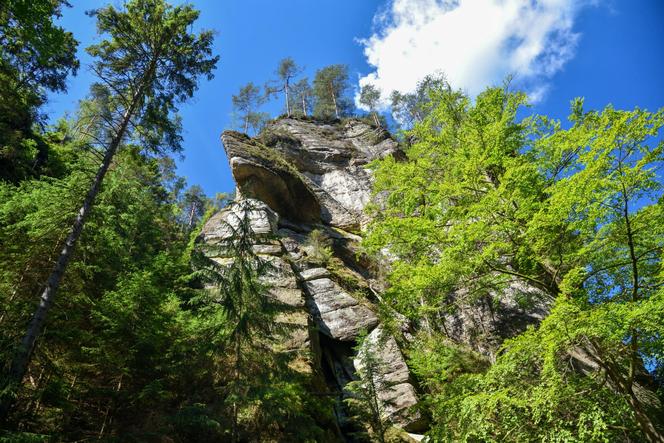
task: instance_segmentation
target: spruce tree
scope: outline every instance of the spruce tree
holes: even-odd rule
[[[175,116],[177,105],[193,96],[202,75],[210,79],[218,58],[211,55],[212,33],[207,30],[197,35],[188,31],[200,13],[188,5],[173,7],[161,0],[132,0],[119,10],[110,6],[95,11],[98,33],[104,38],[100,43],[89,47],[88,52],[95,60],[91,67],[99,82],[95,87],[97,99],[103,98],[103,112],[98,114],[94,124],[97,130],[92,136],[103,158],[54,267],[44,286],[39,303],[13,359],[3,387],[3,393],[0,405],[0,421],[4,421],[10,409],[14,392],[20,385],[26,372],[38,337],[43,327],[66,269],[107,172],[121,146],[129,140],[135,141],[147,151],[156,152],[180,149],[179,121]]]
[[[388,380],[385,374],[389,371],[385,362],[381,359],[378,353],[387,337],[381,330],[378,335],[373,337],[364,333],[359,336],[355,349],[357,353],[355,364],[356,374],[359,379],[349,382],[344,389],[350,394],[344,401],[348,406],[353,418],[362,425],[368,427],[370,440],[382,443],[386,443],[386,433],[389,427],[389,423],[386,417],[386,406],[380,398],[380,394],[393,389],[394,383]],[[365,434],[361,431],[360,435]]]

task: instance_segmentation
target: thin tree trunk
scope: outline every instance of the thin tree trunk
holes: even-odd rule
[[[374,120],[375,123],[377,127],[382,127],[382,125],[380,123],[376,111],[372,112],[372,113]]]
[[[307,117],[306,102],[306,96],[304,93],[302,96],[302,102],[303,114],[306,118]]]
[[[284,88],[286,100],[287,116],[290,117],[291,115],[290,105],[289,100],[289,83],[287,79],[286,82],[284,86]]]
[[[624,396],[632,411],[641,431],[648,443],[664,443],[664,432],[662,432],[661,419],[659,418],[661,414],[657,413],[652,416],[648,413],[646,406],[634,390],[634,383],[627,378],[623,377],[621,367],[612,362],[610,358],[602,358],[601,348],[594,341],[589,341],[591,346],[587,353],[592,360],[605,370],[609,380],[611,380],[614,389]]]
[[[339,114],[338,109],[336,97],[333,90],[331,86],[329,86],[329,92],[332,98],[334,106],[335,111],[335,115],[337,119],[339,118]]]
[[[4,385],[8,392],[0,400],[0,423],[6,422],[10,410],[13,403],[13,393],[20,385],[25,375],[34,350],[36,340],[42,329],[67,266],[72,256],[75,247],[102,183],[127,129],[130,120],[141,96],[137,92],[130,107],[126,111],[120,126],[112,140],[82,206],[79,210],[69,235],[43,290],[38,306],[28,326],[27,331],[22,340],[11,363],[10,369]]]
[[[190,230],[191,230],[193,224],[194,214],[196,208],[196,204],[192,204],[188,220],[187,229]]]

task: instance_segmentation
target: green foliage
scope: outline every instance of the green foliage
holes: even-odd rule
[[[410,93],[402,93],[395,90],[390,95],[392,115],[402,128],[411,129],[415,124],[423,121],[435,105],[436,106],[437,100],[436,96],[450,89],[450,87],[443,74],[434,74],[428,75],[417,84],[414,92]]]
[[[179,255],[187,242],[174,211],[178,206],[161,184],[163,176],[157,161],[140,155],[134,150],[125,150],[119,157],[105,185],[62,287],[62,299],[40,341],[41,346],[29,370],[34,383],[27,384],[18,398],[14,421],[25,423],[31,430],[46,434],[56,433],[67,441],[90,432],[98,433],[105,418],[114,417],[116,426],[106,426],[104,433],[128,435],[140,430],[155,432],[182,399],[178,393],[178,371],[197,373],[183,359],[195,338],[188,330],[187,315],[180,310],[180,299],[189,291],[183,283],[188,271],[187,258]],[[61,178],[25,181],[19,186],[1,185],[0,235],[7,246],[0,253],[0,280],[3,309],[0,322],[3,362],[8,362],[7,357],[32,308],[34,294],[38,291],[79,203],[80,196],[92,178],[88,171],[94,164],[94,156],[82,155],[66,168],[73,171]],[[148,409],[154,412],[149,418],[140,412]]]
[[[305,246],[307,254],[307,260],[322,266],[327,266],[333,256],[331,246],[331,240],[321,229],[313,229],[308,235],[304,246]]]
[[[369,109],[374,119],[375,126],[381,126],[377,114],[377,109],[379,101],[381,96],[381,92],[378,88],[371,84],[367,84],[361,87],[360,94],[360,103]]]
[[[355,363],[356,374],[358,379],[348,383],[344,388],[348,394],[344,401],[348,407],[353,419],[368,429],[369,433],[359,432],[358,436],[366,435],[373,441],[383,443],[387,441],[386,434],[390,425],[387,419],[385,407],[380,397],[380,393],[391,390],[394,385],[384,376],[387,372],[385,363],[378,355],[378,349],[383,346],[383,341],[388,337],[382,334],[374,340],[365,333],[359,335],[355,349],[357,356]]]
[[[285,97],[285,103],[286,115],[290,117],[297,102],[293,101],[293,88],[292,81],[302,70],[291,57],[286,57],[279,62],[279,65],[275,73],[277,75],[277,79],[265,85],[266,96],[269,97],[280,92],[283,92]]]
[[[258,107],[264,103],[265,99],[261,92],[260,88],[251,82],[241,87],[237,95],[232,96],[233,109],[237,113],[241,121],[243,131],[247,134],[250,127],[257,133],[264,124],[266,117],[264,114],[257,112]]]
[[[67,2],[59,0],[7,0],[0,5],[0,180],[7,180],[16,183],[22,179],[39,175],[43,166],[49,158],[49,144],[33,126],[42,121],[38,108],[44,103],[46,91],[64,91],[66,87],[66,77],[70,72],[75,74],[79,64],[75,56],[77,43],[71,33],[53,23]]]
[[[526,310],[536,305],[554,307],[538,329],[529,329],[504,344],[490,368],[479,372],[452,345],[431,351],[432,358],[424,359],[417,343],[411,352],[411,363],[427,388],[435,424],[431,435],[443,441],[609,441],[644,438],[652,442],[661,437],[661,404],[656,380],[646,372],[644,361],[655,374],[662,367],[661,300],[663,229],[661,179],[657,175],[664,146],[657,138],[664,123],[664,111],[618,111],[609,106],[601,112],[583,112],[581,100],[573,102],[570,129],[562,129],[560,123],[540,116],[518,120],[518,110],[526,104],[525,95],[498,88],[487,89],[474,100],[438,81],[419,92],[428,99],[415,101],[424,107],[405,107],[417,123],[405,135],[415,142],[408,148],[406,163],[388,157],[375,163],[375,192],[386,196],[382,204],[372,209],[374,220],[364,245],[373,253],[388,250],[392,260],[386,302],[410,318],[429,334],[446,334],[445,316],[493,299],[493,305],[510,296]]]
[[[300,373],[291,366],[294,357],[292,353],[280,351],[280,344],[293,328],[283,319],[296,308],[281,302],[271,293],[268,281],[278,275],[278,271],[270,261],[256,254],[253,247],[259,240],[252,228],[251,215],[256,210],[249,201],[231,204],[226,210],[227,219],[223,226],[228,235],[218,245],[203,245],[195,256],[196,274],[209,289],[193,297],[189,303],[198,313],[211,354],[225,366],[219,368],[219,382],[224,401],[223,413],[231,420],[225,431],[225,438],[232,441],[244,441],[249,438],[263,439],[281,439],[285,441],[316,441],[326,434],[318,426],[313,410],[322,409],[318,399],[310,398],[307,388],[310,382],[307,375]],[[270,241],[265,236],[261,236],[260,241]]]
[[[315,99],[314,114],[317,117],[327,119],[349,115],[353,109],[353,104],[346,94],[349,87],[348,80],[348,67],[345,65],[336,65],[328,66],[318,70],[313,82],[313,94]]]
[[[213,78],[213,71],[219,58],[212,55],[213,31],[203,31],[197,34],[189,32],[200,13],[190,5],[172,6],[162,0],[134,0],[125,4],[122,10],[109,5],[93,12],[97,19],[98,34],[108,38],[87,48],[87,52],[95,59],[92,69],[100,81],[96,88],[106,90],[107,98],[106,107],[122,116],[127,111],[133,122],[131,137],[146,150],[160,152],[166,149],[176,151],[181,150],[180,122],[176,115],[177,105],[192,97],[197,88],[200,77]]]
[[[308,78],[303,78],[291,86],[293,107],[292,112],[293,115],[306,117],[311,115],[313,104],[313,91],[309,82]]]

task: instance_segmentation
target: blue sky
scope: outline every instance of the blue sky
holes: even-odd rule
[[[289,55],[306,68],[304,74],[312,78],[316,69],[329,64],[343,63],[349,65],[353,87],[366,82],[375,83],[387,93],[392,89],[409,90],[419,78],[434,70],[444,71],[453,84],[473,94],[492,84],[499,84],[506,74],[515,74],[516,82],[536,99],[532,111],[566,119],[570,99],[579,96],[586,97],[586,108],[601,108],[608,104],[624,109],[638,107],[654,110],[664,105],[664,0],[632,0],[600,2],[567,0],[542,0],[523,2],[516,0],[460,0],[456,2],[427,0],[194,0],[193,4],[201,11],[198,27],[216,30],[215,51],[221,58],[214,81],[203,81],[193,101],[181,107],[184,129],[184,159],[178,161],[178,173],[187,178],[188,184],[200,184],[209,196],[235,188],[219,138],[224,129],[231,127],[231,95],[249,80],[261,85],[272,77],[279,60]],[[46,109],[52,119],[75,111],[78,100],[84,97],[93,78],[85,67],[89,60],[82,49],[95,40],[95,20],[85,15],[84,11],[110,3],[102,0],[69,0],[73,7],[65,10],[61,22],[80,42],[81,69],[78,76],[69,78],[69,92],[51,96]],[[263,109],[275,116],[281,110],[282,102],[275,100]]]

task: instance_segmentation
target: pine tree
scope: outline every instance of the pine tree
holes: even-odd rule
[[[302,70],[294,61],[290,56],[280,61],[277,71],[276,70],[277,79],[267,84],[265,88],[266,92],[266,96],[282,92],[285,97],[286,113],[289,118],[291,116],[293,107],[292,103],[291,92],[292,87],[291,83],[294,77],[298,75]]]
[[[313,83],[313,93],[315,100],[315,105],[314,112],[318,117],[329,118],[333,116],[339,118],[350,113],[353,105],[346,95],[349,86],[348,79],[348,67],[345,65],[338,64],[325,67],[317,71]]]
[[[256,128],[260,122],[260,118],[261,114],[257,113],[257,109],[264,103],[265,98],[261,93],[260,88],[253,84],[253,82],[250,82],[241,87],[237,95],[232,95],[232,101],[233,107],[239,114],[242,124],[243,132],[248,133],[250,126]]]
[[[303,78],[292,86],[293,105],[294,109],[293,113],[307,117],[311,112],[313,101],[313,91],[307,78]]]
[[[179,125],[174,115],[178,104],[194,95],[200,75],[211,77],[218,58],[211,56],[212,35],[209,31],[196,35],[187,30],[199,15],[191,6],[172,7],[161,0],[132,0],[120,11],[111,6],[96,11],[99,34],[110,36],[87,50],[96,59],[91,68],[100,82],[96,87],[97,100],[103,98],[106,112],[97,114],[100,132],[91,135],[103,154],[103,160],[72,226],[71,231],[41,294],[39,304],[12,361],[0,407],[0,420],[5,421],[11,405],[13,392],[21,383],[31,358],[37,338],[42,329],[63,276],[107,172],[117,152],[126,140],[133,139],[140,143],[145,150],[158,151],[165,149],[178,150],[180,146]]]
[[[377,113],[377,107],[380,100],[381,95],[381,91],[375,86],[371,84],[367,84],[362,87],[360,93],[360,103],[368,108],[373,117],[376,126],[381,127],[380,121],[379,121]]]

